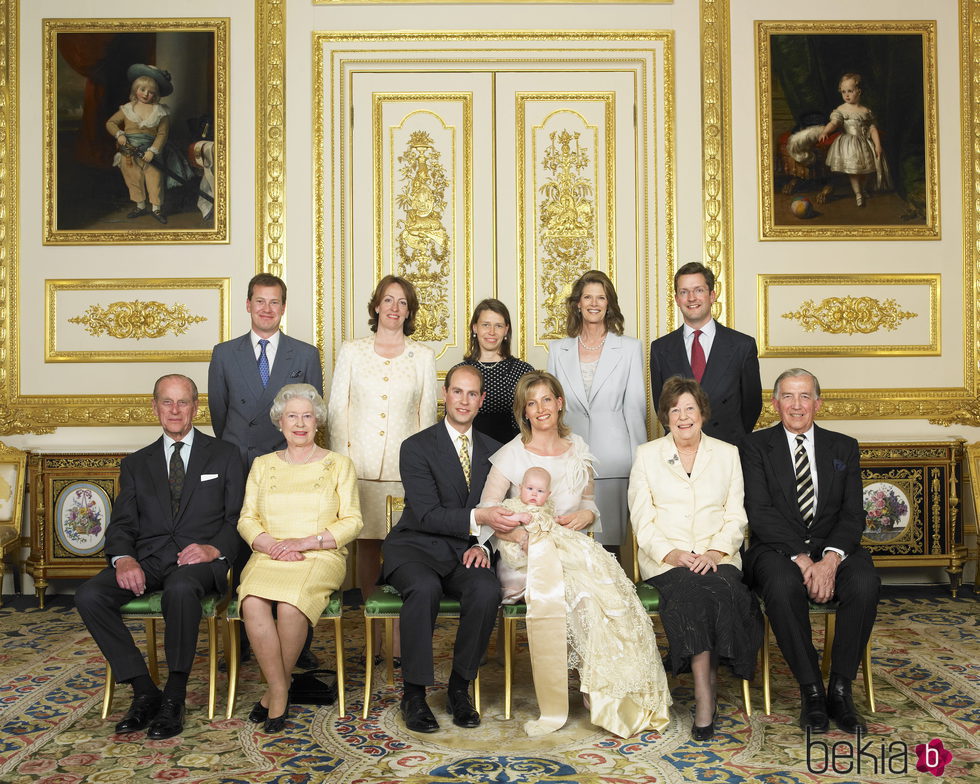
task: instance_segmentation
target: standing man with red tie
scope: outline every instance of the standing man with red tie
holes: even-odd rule
[[[714,287],[715,279],[711,270],[699,262],[691,262],[679,268],[674,277],[675,300],[685,323],[680,328],[654,341],[651,346],[650,360],[652,399],[656,408],[664,382],[674,375],[697,379],[710,401],[711,419],[703,424],[703,432],[736,445],[754,428],[762,409],[762,390],[756,342],[754,338],[717,323],[711,315],[711,309],[717,297]]]

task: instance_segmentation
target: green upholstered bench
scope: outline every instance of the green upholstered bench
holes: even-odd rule
[[[238,625],[241,621],[237,596],[229,603],[226,615],[225,636],[224,640],[228,669],[228,692],[226,718],[232,718],[237,698],[237,686],[240,663],[240,639]],[[342,589],[332,592],[327,605],[321,614],[321,619],[333,620],[335,641],[335,656],[337,679],[338,703],[338,716],[346,716],[345,701],[345,682],[342,616],[343,610],[343,594]]]
[[[163,620],[162,603],[163,591],[154,591],[135,598],[122,606],[120,612],[124,620],[143,620],[145,624],[147,649],[147,667],[154,682],[159,683],[159,667],[157,653],[156,624],[158,620]],[[208,709],[208,720],[214,717],[217,687],[217,622],[227,606],[230,598],[230,592],[224,595],[210,594],[201,599],[202,619],[207,621],[209,673]],[[104,696],[101,716],[105,720],[111,712],[115,683],[110,665],[106,661],[106,670]]]

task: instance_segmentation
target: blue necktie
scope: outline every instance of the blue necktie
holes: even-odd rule
[[[259,374],[263,387],[267,387],[270,377],[270,369],[269,362],[266,350],[269,340],[265,339],[259,339],[260,350],[260,354],[257,361]]]

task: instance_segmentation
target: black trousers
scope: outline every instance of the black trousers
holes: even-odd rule
[[[405,682],[431,686],[434,682],[432,639],[441,597],[445,595],[458,599],[462,608],[454,647],[453,669],[466,680],[474,680],[494,627],[501,596],[500,585],[493,568],[467,568],[460,562],[448,573],[441,575],[431,567],[419,562],[407,562],[394,569],[387,577],[387,582],[399,592],[403,601],[400,617],[400,630],[403,678]]]
[[[146,579],[146,592],[163,590],[162,609],[165,622],[164,638],[165,652],[169,671],[189,673],[195,656],[202,612],[201,599],[207,594],[224,592],[227,587],[225,560],[210,563],[179,566],[175,564],[155,572],[142,563]],[[132,591],[120,588],[116,583],[115,568],[108,567],[80,586],[75,593],[76,609],[111,667],[117,682],[124,682],[149,673],[142,653],[136,645],[119,612],[120,607],[134,598]]]
[[[813,645],[808,608],[809,604],[801,569],[786,556],[773,550],[762,550],[754,556],[748,582],[764,598],[767,614],[778,644],[797,681],[801,684],[821,683],[819,657]],[[837,571],[834,597],[839,603],[834,641],[831,652],[831,672],[851,680],[855,678],[875,620],[881,580],[875,571],[871,556],[866,550],[859,548],[842,561]],[[817,560],[821,554],[815,553],[810,556]]]

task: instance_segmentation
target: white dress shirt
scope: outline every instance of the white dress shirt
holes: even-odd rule
[[[281,334],[278,330],[268,338],[266,338],[269,342],[266,348],[266,354],[268,361],[270,373],[271,373],[274,363]],[[261,347],[259,343],[261,336],[250,330],[250,337],[253,348],[254,355],[257,363],[261,353]]]
[[[816,511],[818,500],[818,475],[815,469],[816,463],[814,441],[814,428],[812,424],[808,431],[802,434],[804,438],[803,445],[808,457],[814,498],[814,512]],[[784,432],[787,438],[790,452],[795,464],[795,456],[797,448],[797,435],[784,428]],[[843,562],[847,555],[840,548],[825,547],[823,551],[824,556],[829,551],[837,553]],[[793,561],[801,554],[790,556]],[[805,541],[809,544],[809,538]]]
[[[699,342],[703,350],[706,363],[709,356],[714,337],[716,333],[716,323],[712,317],[705,325],[700,328],[702,334],[699,337]],[[690,364],[695,329],[684,322],[683,329],[683,336],[686,354]]]

